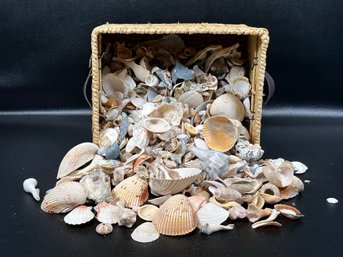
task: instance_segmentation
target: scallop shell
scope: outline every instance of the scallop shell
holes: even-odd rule
[[[241,121],[244,119],[245,113],[245,109],[241,101],[234,95],[230,93],[227,93],[220,96],[215,100],[213,102],[210,108],[210,113],[212,116],[217,115],[223,115],[231,119],[235,119]]]
[[[137,213],[140,218],[146,221],[152,221],[155,214],[158,212],[159,208],[154,205],[147,204],[145,205],[144,205],[139,208]]]
[[[173,169],[179,174],[180,178],[178,179],[166,179],[150,178],[149,185],[153,193],[157,195],[162,195],[175,194],[180,192],[187,188],[190,185],[198,178],[200,173],[201,173],[201,170],[197,168],[181,168],[177,169]]]
[[[183,108],[181,103],[172,103],[170,104],[166,103],[168,104],[163,104],[159,106],[156,110],[152,112],[149,116],[153,118],[160,118],[166,121],[170,124],[174,126],[178,126],[179,125],[183,115]]]
[[[113,230],[113,226],[111,224],[107,223],[100,223],[96,228],[96,232],[101,235],[105,235],[110,234]]]
[[[74,209],[64,217],[65,224],[66,223],[70,225],[78,225],[86,223],[93,219],[95,215],[94,214],[91,210],[92,210],[92,207],[88,207],[84,205],[80,205],[82,206],[79,206]]]
[[[251,87],[251,86],[248,79],[245,77],[237,77],[231,81],[231,93],[232,93],[238,97],[239,99],[243,99],[247,97],[248,97]]]
[[[103,78],[103,86],[102,88],[106,96],[116,96],[122,99],[126,98],[128,94],[128,90],[121,78],[112,73],[108,73],[110,74],[106,74]],[[119,95],[116,93],[120,92],[121,94]]]
[[[68,175],[85,164],[90,161],[95,157],[96,153],[99,149],[97,145],[96,145],[92,143],[86,142],[77,145],[68,151],[66,155],[63,158],[61,162],[58,170],[57,177],[58,179]]]
[[[224,209],[220,207],[213,203],[207,203],[201,208],[199,210],[196,215],[197,215],[198,219],[198,226],[200,227],[207,224],[220,224],[227,220],[229,216],[229,212]]]
[[[172,128],[171,127],[168,122],[163,119],[159,118],[148,118],[143,122],[143,126],[149,131],[155,133],[163,133],[168,131]]]
[[[112,224],[116,224],[117,223],[119,219],[121,214],[121,210],[119,206],[115,206],[106,202],[100,202],[102,203],[98,203],[94,208],[95,209],[97,213],[96,218],[99,222]]]
[[[197,225],[197,219],[194,211],[190,202],[186,196],[178,194],[170,198],[161,206],[159,210],[154,217],[152,222],[155,226],[159,233],[172,236],[183,235],[189,233],[195,229]]]
[[[159,233],[155,227],[153,223],[149,222],[145,222],[137,227],[133,232],[131,235],[131,238],[136,241],[138,242],[145,243],[151,242],[157,240],[159,237]]]
[[[280,212],[280,214],[288,218],[293,219],[298,219],[305,216],[299,211],[299,210],[292,206],[284,204],[278,204],[274,205],[274,207],[276,210]]]
[[[148,182],[143,179],[142,179],[136,175],[130,177],[125,179],[121,182],[112,190],[112,194],[114,198],[123,198],[125,201],[125,206],[128,207],[136,206],[140,206],[147,200],[149,196],[148,187]]]
[[[195,109],[204,102],[203,96],[198,92],[194,90],[190,90],[192,91],[188,91],[181,95],[178,99],[178,101],[184,104],[188,104],[189,107]]]
[[[61,184],[60,184],[55,187],[48,192],[45,196],[41,204],[41,209],[46,212],[51,213],[65,213],[70,211],[76,207],[85,203],[87,198],[87,192],[81,184],[77,182],[66,182]]]
[[[206,119],[203,126],[203,131],[205,141],[209,148],[222,152],[228,151],[233,147],[237,140],[238,136],[238,131],[237,127],[234,123],[230,121],[230,119],[225,116],[221,115],[217,115]]]

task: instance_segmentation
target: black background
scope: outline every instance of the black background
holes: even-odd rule
[[[0,4],[0,149],[1,171],[0,188],[1,202],[0,256],[191,256],[341,256],[343,251],[341,242],[342,216],[341,202],[335,206],[327,204],[325,198],[331,196],[343,199],[342,189],[343,101],[342,78],[343,66],[343,1],[308,1],[274,1],[270,0],[240,1],[155,1],[110,1],[2,0]],[[27,177],[37,177],[42,193],[53,186],[58,165],[66,151],[77,143],[91,140],[91,122],[89,113],[77,114],[79,110],[88,108],[82,96],[82,86],[88,71],[88,61],[90,54],[90,34],[93,28],[106,22],[117,23],[192,22],[243,23],[252,26],[268,28],[271,39],[267,55],[267,69],[274,77],[277,87],[275,96],[265,110],[262,131],[262,147],[266,150],[265,158],[283,157],[287,159],[303,161],[311,168],[301,179],[311,179],[303,195],[286,203],[293,203],[305,213],[306,217],[300,221],[294,222],[281,218],[282,228],[267,228],[253,231],[247,221],[236,222],[236,230],[225,233],[220,233],[207,237],[196,232],[180,238],[162,237],[156,242],[144,245],[133,242],[130,238],[131,229],[116,228],[111,236],[104,238],[97,236],[94,231],[97,222],[78,228],[71,228],[63,223],[63,215],[48,215],[43,213],[31,197],[22,191],[21,183]],[[61,112],[36,113],[31,110],[65,110]]]

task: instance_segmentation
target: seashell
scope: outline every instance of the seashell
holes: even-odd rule
[[[176,60],[176,63],[174,68],[172,69],[171,74],[172,76],[172,80],[174,84],[176,83],[177,79],[188,80],[192,80],[194,77],[194,72],[193,70],[188,68],[181,63],[180,61]]]
[[[126,47],[125,48],[125,43],[116,42],[116,51],[117,57],[124,59],[128,59],[132,57],[132,53],[131,49],[130,49]]]
[[[134,90],[136,87],[136,83],[130,75],[126,74],[123,78],[121,78],[124,84],[128,90]]]
[[[133,134],[131,138],[129,140],[126,146],[125,151],[128,152],[132,152],[134,149],[136,147],[140,149],[144,149],[148,146],[149,142],[149,138],[147,130],[141,127],[134,127]]]
[[[140,218],[146,221],[152,221],[155,214],[158,212],[159,208],[154,205],[146,204],[148,205],[144,205],[139,208],[137,213]]]
[[[152,75],[148,75],[145,80],[145,84],[149,86],[150,87],[154,87],[158,85],[159,84],[159,80],[156,76]]]
[[[184,65],[188,67],[190,66],[197,61],[202,60],[205,58],[206,58],[208,52],[215,51],[216,51],[223,48],[222,47],[221,45],[212,45],[205,48],[200,51],[189,60],[189,61]]]
[[[257,195],[252,201],[251,203],[257,207],[258,208],[262,209],[265,203],[265,202],[264,198],[260,195]]]
[[[129,228],[131,228],[136,221],[137,217],[137,214],[133,210],[125,208],[120,207],[120,210],[121,212],[119,216],[118,223],[119,226],[125,226]]]
[[[128,91],[128,90],[123,81],[123,80],[114,74],[113,73],[109,73],[103,77],[103,81],[102,88],[106,96],[111,96],[115,98],[123,99],[127,97]],[[119,92],[120,94],[118,95],[117,93]]]
[[[198,134],[197,130],[192,125],[188,123],[183,123],[183,125],[185,129],[188,133],[190,136],[194,136]]]
[[[173,103],[169,104],[163,104],[158,107],[155,111],[150,114],[150,117],[155,118],[160,118],[166,121],[170,124],[174,126],[178,126],[179,125],[183,115],[183,108],[181,103]]]
[[[153,52],[152,54],[151,50],[144,46],[139,46],[136,50],[136,56],[139,57],[143,57],[145,56],[149,58],[153,58]]]
[[[171,129],[171,127],[168,122],[163,119],[159,118],[149,118],[145,120],[144,120],[143,124],[144,128],[151,132],[156,133],[164,133]]]
[[[267,161],[265,166],[262,167],[264,175],[269,182],[277,186],[278,187],[285,187],[291,184],[294,176],[294,171],[292,163],[287,161],[281,161],[279,165],[277,162]]]
[[[113,229],[113,226],[111,224],[107,223],[100,223],[96,228],[96,232],[101,235],[107,235],[111,233],[112,233]]]
[[[279,214],[280,213],[276,210],[274,208],[271,212],[270,216],[267,219],[256,222],[253,225],[252,223],[252,227],[253,229],[264,226],[271,226],[269,225],[276,226],[282,226],[281,224],[277,222],[273,222],[277,217]]]
[[[195,109],[204,102],[203,96],[198,92],[194,90],[193,90],[183,93],[178,99],[178,101],[184,104],[188,104],[189,107]]]
[[[184,48],[181,52],[178,53],[177,57],[180,59],[186,59],[195,55],[196,53],[196,49],[192,47],[188,47]]]
[[[207,73],[208,73],[209,70],[214,61],[218,59],[219,58],[225,58],[231,56],[232,56],[234,50],[238,48],[239,47],[239,43],[237,43],[229,47],[221,49],[219,49],[211,54],[206,60],[205,64],[205,68],[204,72]]]
[[[178,179],[163,179],[155,178],[151,177],[149,183],[152,192],[157,195],[163,195],[174,194],[178,193],[182,191],[194,182],[198,177],[201,172],[201,170],[197,168],[180,168],[178,169],[174,169],[174,171],[178,173],[179,177]]]
[[[183,235],[189,233],[195,229],[197,225],[197,219],[194,211],[191,204],[186,196],[179,194],[170,198],[160,207],[158,212],[155,215],[152,222],[155,226],[158,232],[164,235],[176,236],[177,235]]]
[[[238,66],[233,66],[230,70],[226,77],[225,78],[226,81],[230,83],[231,82],[235,79],[235,78],[244,76],[245,75],[245,71],[244,67]]]
[[[153,204],[159,206],[161,205],[171,197],[173,196],[170,194],[167,195],[158,197],[157,197],[153,199],[148,200],[148,202]]]
[[[294,162],[291,162],[294,168],[295,173],[294,171],[294,173],[298,175],[298,174],[302,174],[306,172],[308,169],[308,167],[302,163],[297,161],[292,161]]]
[[[116,61],[120,62],[124,64],[130,68],[133,72],[137,79],[142,82],[145,82],[146,77],[151,74],[150,73],[150,72],[144,68],[140,65],[137,64],[133,61],[128,61],[121,58],[115,57],[114,56],[113,60]]]
[[[119,157],[120,152],[120,148],[118,144],[114,143],[114,144],[107,147],[101,148],[98,150],[98,154],[105,157],[106,159],[110,159],[115,160]]]
[[[337,204],[339,201],[335,198],[329,197],[331,198],[327,198],[326,201],[331,204]]]
[[[237,96],[241,100],[246,98],[248,97],[250,92],[251,86],[249,82],[248,78],[244,77],[235,77],[231,82],[231,90],[230,92]]]
[[[103,148],[106,147],[113,145],[117,140],[119,138],[119,134],[117,130],[113,128],[106,128],[100,132],[99,147]]]
[[[232,207],[228,210],[229,216],[229,217],[231,220],[242,219],[246,217],[247,215],[247,213],[246,209],[239,205],[237,206]]]
[[[293,186],[287,186],[287,187],[280,189],[280,196],[283,200],[287,200],[292,198],[298,195],[299,193],[298,189],[297,191]]]
[[[226,117],[227,116],[218,115],[208,118],[204,123],[203,129],[204,133],[204,138],[206,143],[211,149],[223,152],[229,151],[235,144],[238,137],[238,131],[237,126]]]
[[[210,224],[220,224],[227,220],[228,216],[229,218],[229,213],[224,209],[220,207],[213,203],[207,203],[201,208],[199,210],[196,215],[197,215],[198,221],[198,227],[202,227],[203,225]]]
[[[156,74],[160,80],[161,80],[159,85],[166,88],[170,90],[172,89],[172,84],[171,75],[169,71],[167,70],[163,70],[157,67],[155,67],[151,70],[152,74]]]
[[[94,214],[91,210],[92,210],[92,207],[88,207],[84,205],[80,205],[82,206],[79,206],[74,209],[64,217],[64,222],[70,225],[78,225],[86,223],[93,219],[95,215]]]
[[[220,77],[222,78],[228,71],[229,73],[229,69],[224,58],[218,58],[218,59],[214,61],[210,68],[210,73],[216,75],[214,76]]]
[[[241,199],[242,195],[237,191],[231,188],[227,187],[222,187],[220,188],[215,188],[212,192],[209,187],[209,189],[213,194],[216,199],[216,200],[221,201],[227,202],[232,201],[236,201]]]
[[[121,107],[122,103],[122,100],[120,99],[110,98],[109,97],[104,105],[106,108],[110,109],[114,107]],[[122,98],[122,96],[119,97]]]
[[[131,237],[133,240],[142,243],[148,243],[157,240],[159,237],[159,233],[155,227],[153,223],[149,222],[145,222],[140,225],[132,232]]]
[[[166,50],[162,48],[159,48],[154,54],[154,58],[159,64],[162,68],[163,69],[167,69],[170,67],[175,65],[176,61],[174,56],[172,55]]]
[[[149,103],[144,104],[142,110],[142,114],[145,115],[149,115],[156,109],[154,104],[149,102]]]
[[[263,193],[259,194],[264,198],[265,202],[269,204],[275,204],[283,200],[282,199],[280,196],[274,195]]]
[[[196,195],[188,197],[189,200],[195,213],[207,202],[205,197],[200,195]]]
[[[107,111],[106,115],[105,116],[106,121],[112,121],[116,120],[119,116],[121,114],[122,110],[121,108],[114,107]]]
[[[100,160],[98,163],[99,168],[107,174],[112,175],[115,168],[117,168],[120,164],[120,162],[115,160]]]
[[[109,73],[111,73],[111,70],[109,66],[107,65],[105,65],[102,70],[102,74],[101,72],[102,77]]]
[[[248,119],[252,120],[254,115],[253,114],[250,108],[251,108],[251,105],[249,97],[245,98],[242,102],[245,109],[245,117],[250,118]],[[247,130],[245,130],[243,136],[244,134],[245,139],[248,140],[249,140],[250,136]]]
[[[194,145],[199,148],[207,150],[209,149],[205,141],[199,138],[195,138],[194,141]]]
[[[274,205],[274,207],[280,214],[288,218],[293,219],[298,219],[305,216],[299,211],[299,210],[292,206],[284,204],[278,204]]]
[[[149,102],[151,102],[160,94],[153,89],[154,88],[149,87],[146,94],[146,100]]]
[[[40,201],[40,190],[37,188],[36,187],[38,183],[36,179],[32,178],[27,178],[29,179],[25,179],[23,183],[23,188],[25,192],[30,193],[31,193],[33,197],[36,201]]]
[[[264,217],[269,216],[271,213],[272,212],[271,209],[265,208],[267,209],[263,209],[258,207],[254,204],[249,204],[246,213],[247,211],[247,217],[249,220],[249,221],[253,223]]]
[[[217,224],[206,224],[200,227],[199,226],[201,233],[208,235],[209,235],[215,232],[221,231],[224,230],[233,230],[234,228],[234,224],[223,225]]]
[[[125,201],[125,206],[127,207],[136,206],[140,206],[148,199],[149,195],[148,188],[148,184],[145,180],[140,178],[136,175],[133,176],[125,179],[121,182],[112,190],[112,194],[114,198],[118,197],[119,198],[123,198]]]
[[[106,174],[100,170],[95,170],[90,173],[86,175],[81,179],[79,183],[84,186],[87,192],[87,198],[96,202],[97,203],[105,201],[111,196],[111,192],[110,179],[109,175]]]
[[[146,100],[140,97],[135,97],[137,98],[132,98],[130,99],[132,104],[137,108],[139,109],[143,109],[144,104],[148,103],[146,101]]]
[[[262,186],[262,182],[258,180],[249,178],[240,178],[237,177],[233,178],[229,178],[224,180],[225,184],[229,187],[237,191],[242,194],[252,194],[256,192]]]
[[[235,119],[241,121],[244,119],[245,114],[245,110],[243,105],[241,101],[234,95],[230,93],[227,93],[220,96],[216,99],[213,102],[210,108],[210,113],[212,116],[217,115],[223,115],[229,118],[230,119]]]
[[[51,213],[65,213],[70,211],[76,207],[85,203],[87,198],[87,192],[81,184],[77,182],[67,182],[60,184],[48,191],[43,200],[41,204],[41,209],[46,212]]]
[[[264,152],[260,146],[260,145],[255,144],[251,144],[247,141],[239,139],[238,140],[235,146],[235,154],[240,158],[249,162],[260,160],[264,153]]]
[[[217,205],[217,206],[222,208],[228,210],[233,207],[238,206],[240,206],[240,204],[234,201],[232,201],[221,203],[216,200],[214,196],[210,198],[209,197],[209,202],[214,204]]]
[[[94,208],[97,213],[96,218],[99,222],[103,223],[116,224],[118,221],[121,214],[121,210],[119,206],[115,206],[106,202],[99,202]]]
[[[85,142],[87,143],[82,143],[77,145],[68,151],[66,155],[63,158],[61,162],[58,170],[57,177],[58,179],[68,175],[72,172],[79,168],[94,158],[96,153],[99,149],[97,145],[91,143]]]

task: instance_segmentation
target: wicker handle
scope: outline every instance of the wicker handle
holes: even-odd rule
[[[273,96],[275,91],[275,82],[271,75],[266,71],[265,73],[265,77],[268,87],[268,95],[266,101],[264,103],[265,106]]]
[[[83,94],[86,101],[90,108],[92,109],[92,105],[87,95],[87,90],[90,79],[91,75],[92,77],[91,71],[92,62],[91,64],[91,58],[90,56],[89,63],[89,72],[83,86]]]

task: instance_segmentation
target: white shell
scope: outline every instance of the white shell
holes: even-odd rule
[[[151,118],[160,118],[172,125],[174,126],[178,126],[179,125],[183,115],[183,107],[181,103],[168,103],[160,105],[154,112],[153,111],[150,115]]]
[[[121,216],[121,211],[119,206],[115,206],[105,202],[100,202],[102,203],[98,203],[94,208],[95,209],[97,213],[96,218],[99,222],[112,224],[116,224],[119,220],[120,214]]]
[[[194,90],[192,90],[186,92],[179,97],[178,100],[179,101],[185,104],[185,103],[188,104],[189,107],[194,109],[196,108],[204,102],[204,100],[201,94]]]
[[[229,216],[229,213],[224,209],[218,206],[213,203],[207,203],[201,208],[199,210],[196,214],[198,218],[198,227],[202,227],[203,225],[210,224],[220,224],[227,220]]]
[[[144,104],[148,103],[146,101],[146,100],[140,97],[135,97],[137,98],[133,98],[132,97],[131,102],[135,107],[139,109],[143,109]]]
[[[31,193],[33,197],[36,201],[40,201],[40,190],[37,188],[36,187],[38,183],[36,179],[32,178],[27,178],[29,179],[24,180],[23,184],[23,188],[25,192],[30,193]]]
[[[339,201],[335,198],[329,197],[331,198],[327,198],[326,201],[331,204],[337,204]]]
[[[194,145],[199,148],[207,150],[209,150],[209,148],[204,140],[203,140],[199,138],[195,138],[194,141]]]
[[[171,129],[171,127],[168,122],[163,119],[159,118],[148,118],[150,119],[146,119],[143,123],[143,126],[149,131],[155,133],[162,133],[166,132]]]
[[[65,224],[66,223],[70,225],[78,225],[86,223],[93,219],[95,215],[94,214],[91,210],[92,210],[92,207],[88,207],[84,205],[80,205],[82,206],[79,206],[74,209],[64,217]]]
[[[117,130],[113,128],[107,128],[103,130],[100,133],[99,147],[104,148],[102,147],[107,147],[114,144],[117,140],[119,136],[119,134]]]
[[[230,88],[232,93],[237,96],[241,100],[247,97],[248,97],[251,87],[251,86],[248,79],[245,77],[236,77],[236,78],[232,80]]]
[[[139,208],[137,213],[140,218],[146,221],[152,221],[153,218],[156,213],[158,212],[159,208],[154,205],[152,205],[146,204],[148,205],[144,205]]]
[[[225,78],[226,81],[227,79],[227,82],[230,82],[237,77],[243,76],[245,75],[245,71],[243,67],[239,66],[233,66],[230,70],[228,74]]]
[[[212,234],[212,233],[224,230],[233,230],[234,228],[234,224],[223,225],[217,224],[206,224],[200,227],[201,233],[208,235]]]
[[[153,224],[154,223],[149,222],[145,222],[137,227],[133,232],[131,235],[131,238],[137,242],[146,243],[154,241],[158,239],[160,234],[159,233]]]
[[[122,79],[112,73],[108,73],[110,74],[106,74],[103,78],[103,90],[106,96],[117,96],[118,98],[118,92],[120,93],[121,99],[127,98],[128,90]]]
[[[292,163],[295,170],[295,172],[293,173],[298,174],[302,174],[306,172],[308,168],[307,166],[302,163],[297,161],[293,161]]]
[[[88,193],[86,198],[93,200],[97,203],[104,201],[106,201],[111,195],[111,193],[110,176],[104,173],[103,171],[99,170],[95,170],[90,173],[86,175],[80,180],[80,184],[84,186]]]
[[[150,87],[154,87],[158,85],[159,84],[159,80],[156,76],[152,75],[148,75],[145,79],[145,84],[149,86]]]

